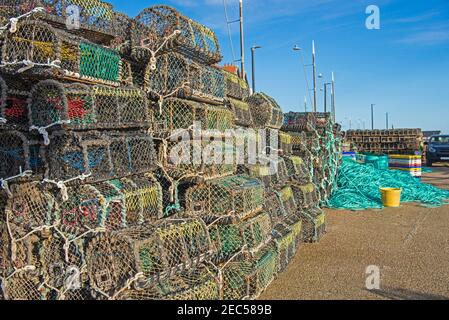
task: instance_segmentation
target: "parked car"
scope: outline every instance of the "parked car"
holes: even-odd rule
[[[449,135],[435,135],[430,138],[429,142],[426,143],[427,147],[426,156],[427,162],[427,166],[430,167],[437,162],[449,162]]]

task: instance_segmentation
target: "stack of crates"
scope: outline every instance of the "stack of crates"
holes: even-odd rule
[[[414,177],[422,177],[422,157],[413,155],[389,155],[389,166],[391,170],[396,170],[403,171],[408,173]]]

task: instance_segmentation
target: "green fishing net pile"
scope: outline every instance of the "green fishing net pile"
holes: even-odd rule
[[[402,202],[417,202],[430,207],[438,207],[449,203],[449,191],[440,189],[428,184],[424,184],[418,179],[411,176],[405,172],[389,170],[380,170],[376,169],[371,165],[362,165],[350,159],[344,159],[339,171],[338,182],[338,187],[326,205],[330,208],[336,209],[355,210],[378,209],[383,208],[381,197],[380,188],[402,188]]]

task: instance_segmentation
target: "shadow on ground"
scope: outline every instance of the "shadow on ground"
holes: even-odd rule
[[[444,296],[422,293],[406,289],[392,288],[386,288],[382,290],[366,290],[371,293],[384,298],[392,300],[449,300],[449,298]]]

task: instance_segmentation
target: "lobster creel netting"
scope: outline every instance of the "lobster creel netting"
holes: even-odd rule
[[[272,282],[277,273],[278,257],[278,253],[274,244],[270,243],[261,249],[252,256],[242,255],[226,264],[221,270],[222,276],[222,287],[221,300],[228,300],[257,299]]]
[[[144,9],[135,19],[135,26],[131,29],[133,52],[134,58],[138,61],[155,57],[148,52],[151,51],[157,53],[160,47],[164,50],[173,49],[179,53],[195,60],[200,63],[209,65],[220,62],[222,58],[219,45],[217,38],[212,30],[182,15],[174,9],[165,5],[160,5]]]
[[[46,80],[38,83],[31,91],[28,107],[31,125],[37,127],[46,127],[65,122],[64,127],[70,129],[93,129],[146,128],[150,127],[152,114],[149,103],[144,92],[140,89],[128,87],[114,88],[99,85],[91,86],[80,84],[63,84],[54,80]]]
[[[282,152],[283,155],[289,156],[293,154],[293,146],[292,137],[290,134],[282,132],[279,132],[279,148]]]
[[[234,112],[235,120],[236,125],[246,127],[253,127],[254,124],[253,121],[250,109],[250,107],[246,102],[238,100],[231,98],[227,97],[227,103],[233,111]]]
[[[114,86],[119,86],[121,82],[122,61],[118,52],[109,48],[96,44],[54,28],[47,23],[37,20],[19,22],[16,33],[7,32],[2,45],[1,61],[0,68],[5,72],[33,76],[60,78],[75,81],[104,84]]]
[[[254,123],[257,128],[266,128],[279,129],[282,127],[284,120],[284,116],[281,108],[274,99],[263,93],[258,93],[251,96],[244,101],[249,104],[252,117]]]
[[[254,165],[240,165],[239,164],[237,173],[239,174],[246,175],[259,180],[263,183],[265,190],[269,191],[273,187],[272,182],[272,174],[271,169],[269,165],[256,164]]]
[[[8,131],[0,130],[0,179],[8,181],[9,180],[38,180],[42,179],[44,168],[44,164],[42,156],[42,146],[38,140],[30,136],[30,134],[12,130]],[[24,176],[21,174],[29,172],[31,174]]]
[[[311,178],[310,171],[307,165],[303,160],[303,159],[297,156],[290,156],[288,157],[283,157],[286,165],[288,174],[291,180],[296,183],[302,184],[306,184],[311,182]]]
[[[281,157],[279,157],[279,158],[271,160],[270,167],[271,178],[271,182],[273,186],[281,187],[285,185],[290,180],[289,178],[289,174],[287,166],[285,160]]]
[[[302,241],[310,243],[319,242],[325,233],[326,231],[326,215],[321,209],[317,208],[309,209],[299,211],[299,214],[302,220],[303,224],[303,228]]]
[[[110,132],[108,135],[93,131],[85,132],[76,132],[56,131],[50,137],[50,144],[47,151],[46,157],[47,163],[46,178],[52,180],[60,180],[65,181],[70,180],[69,183],[78,183],[82,181],[91,183],[103,181],[151,171],[155,168],[156,154],[154,142],[152,136],[145,133],[132,132],[124,133],[118,133]],[[79,179],[84,175],[91,174],[84,179]]]
[[[259,180],[240,175],[227,177],[211,180],[188,189],[185,195],[185,205],[186,211],[198,215],[208,214],[213,215],[220,216],[232,214],[240,218],[245,218],[262,210],[265,196],[263,184]]]
[[[231,98],[239,100],[244,100],[250,96],[250,90],[247,82],[236,74],[229,72],[225,70],[222,70],[223,73],[225,78],[226,84],[226,97]]]
[[[202,218],[208,223],[208,228],[211,239],[218,251],[217,255],[214,259],[214,263],[222,263],[227,261],[240,252],[257,251],[263,246],[271,240],[271,231],[272,229],[270,216],[265,213],[261,214],[243,221],[232,215],[219,217],[205,216]]]
[[[123,288],[132,278],[138,287],[151,286],[159,281],[194,268],[210,258],[215,254],[215,250],[210,240],[205,224],[199,219],[185,219],[162,222],[157,226],[150,228],[143,227],[127,229],[117,233],[99,235],[88,244],[87,255],[88,274],[94,289],[104,292],[111,296],[117,293],[117,288]]]
[[[309,132],[315,130],[316,128],[314,113],[309,113],[289,112],[284,115],[284,124],[282,128],[284,131],[300,133],[298,132]]]
[[[27,106],[27,100],[33,84],[33,82],[22,79],[17,79],[17,77],[11,76],[6,74],[0,73],[0,129],[5,128],[5,129],[14,128],[22,130],[26,130],[29,125]]]
[[[32,301],[41,300],[44,298],[43,292],[41,290],[41,284],[39,276],[35,270],[21,270],[7,277],[2,279],[2,287],[3,295],[6,300],[28,301]]]
[[[115,188],[124,196],[126,215],[126,223],[127,227],[141,225],[148,222],[153,222],[163,218],[162,193],[162,187],[151,174],[146,174],[143,176],[134,176],[117,180],[107,181],[107,183]]]
[[[162,146],[159,150],[159,158],[165,172],[170,178],[175,181],[186,178],[195,178],[212,179],[231,175],[235,173],[237,167],[235,161],[234,155],[235,151],[235,147],[227,143],[219,134],[216,140],[212,141],[202,140],[191,140],[185,139],[181,142],[173,141],[167,142],[167,146]],[[226,161],[226,157],[230,157],[231,161]],[[189,138],[189,134],[186,130],[187,138]]]
[[[88,300],[92,299],[90,292],[87,288],[88,286],[88,280],[87,275],[84,269],[86,265],[84,250],[85,246],[85,239],[79,239],[67,243],[65,239],[58,233],[53,231],[43,239],[39,251],[41,276],[43,280],[43,286],[47,288],[46,298],[49,300]],[[71,282],[76,280],[78,283]]]
[[[6,20],[30,13],[34,9],[43,7],[43,11],[35,12],[31,17],[38,18],[45,20],[49,23],[62,28],[66,28],[69,32],[78,34],[88,38],[92,41],[107,44],[112,38],[114,33],[113,22],[113,8],[111,4],[98,0],[25,0],[0,0],[0,6],[2,9],[1,17]],[[79,14],[79,26],[74,21],[72,26],[67,28],[67,21],[71,21],[70,17],[75,14]]]
[[[289,226],[284,223],[280,223],[273,227],[273,237],[278,253],[278,272],[283,272],[288,266],[291,260],[291,253],[295,251],[295,244],[293,232]]]
[[[309,183],[301,185],[302,184],[292,183],[291,187],[293,191],[295,201],[299,209],[307,209],[316,207],[319,203],[319,198],[317,190],[313,183]]]
[[[175,131],[183,129],[188,130],[198,123],[199,129],[204,130],[216,130],[223,132],[234,128],[234,120],[232,112],[225,107],[210,105],[193,101],[179,99],[177,98],[170,98],[164,100],[162,107],[162,113],[155,112],[155,122],[154,134],[158,136],[167,137],[175,133]]]
[[[68,200],[64,199],[57,193],[56,197],[59,203],[58,209],[56,215],[59,222],[61,231],[68,235],[77,237],[83,234],[91,232],[94,233],[100,228],[110,232],[122,230],[129,227],[135,227],[143,224],[147,222],[154,222],[161,218],[162,214],[162,197],[160,185],[155,182],[151,176],[142,177],[134,176],[133,177],[99,183],[94,185],[87,185],[68,187]]]
[[[190,99],[194,99],[214,103],[223,103],[225,95],[225,86],[224,77],[221,71],[214,67],[199,64],[180,54],[173,52],[169,52],[158,57],[156,67],[150,62],[145,69],[143,85],[143,89],[157,99],[169,96],[177,96]],[[137,78],[136,84],[142,83],[137,79],[143,75],[140,67],[135,67],[136,73],[133,77]]]
[[[217,275],[204,265],[200,264],[195,268],[190,270],[186,270],[177,275],[173,275],[165,279],[160,280],[158,283],[140,288],[132,288],[121,293],[115,298],[118,300],[182,300],[195,301],[204,300],[209,301],[214,300],[218,300],[220,296],[219,284],[217,280]]]

